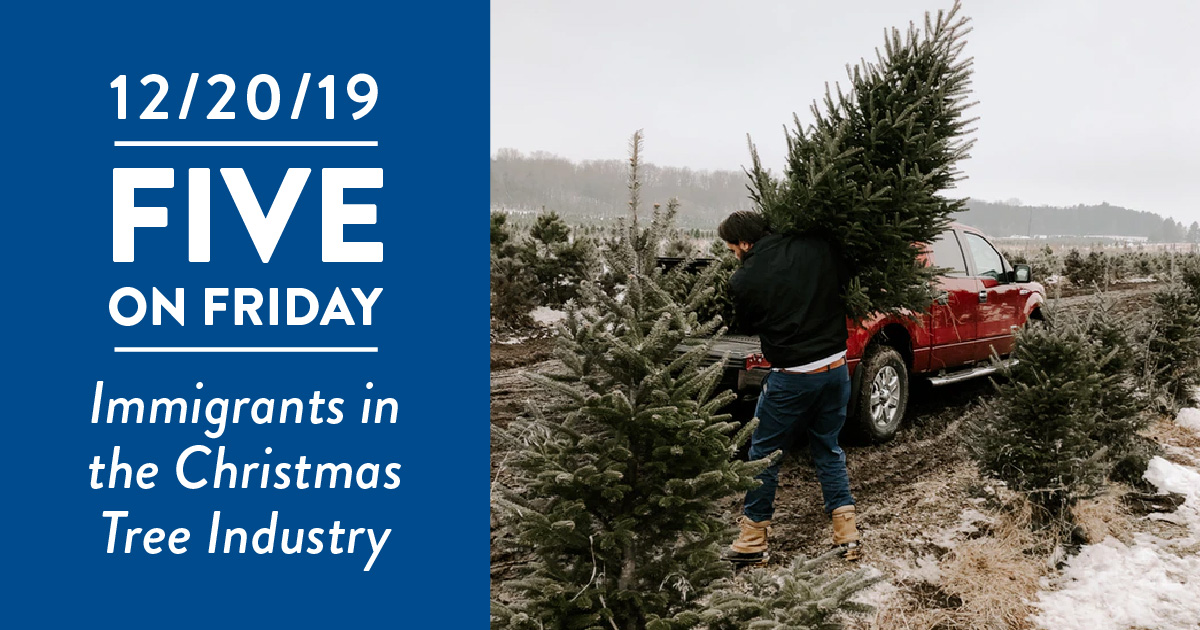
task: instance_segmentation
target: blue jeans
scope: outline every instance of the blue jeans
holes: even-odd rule
[[[793,431],[806,431],[817,476],[822,489],[826,513],[840,507],[854,504],[850,491],[844,453],[838,443],[838,436],[844,424],[851,390],[848,368],[844,366],[818,374],[792,374],[772,371],[764,380],[763,392],[759,398],[755,414],[759,423],[752,437],[748,458],[757,460],[785,447],[792,438]],[[772,519],[780,464],[776,463],[755,477],[763,484],[747,492],[744,503],[744,514],[755,522]]]

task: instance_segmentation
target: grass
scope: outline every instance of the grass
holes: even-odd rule
[[[1132,529],[1130,525],[1128,512],[1121,501],[1121,496],[1130,491],[1128,487],[1118,484],[1105,487],[1105,491],[1097,497],[1080,501],[1072,510],[1075,521],[1089,543],[1098,543],[1111,536],[1128,545],[1131,541]]]
[[[1045,543],[1033,534],[1029,528],[1030,508],[1020,497],[1008,497],[1000,510],[989,510],[993,526],[982,536],[961,542],[940,561],[937,583],[925,581],[907,584],[908,592],[879,608],[870,627],[903,630],[1025,630],[1033,627],[1028,618],[1033,611],[1029,602],[1040,589],[1040,579],[1051,571],[1045,559]]]

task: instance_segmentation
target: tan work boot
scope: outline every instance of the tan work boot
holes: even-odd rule
[[[750,565],[765,566],[768,559],[768,540],[770,521],[755,522],[743,515],[739,520],[740,532],[739,536],[731,545],[724,555],[724,559],[738,565]]]
[[[854,561],[861,557],[860,536],[855,523],[855,506],[848,505],[837,508],[832,511],[833,533],[833,541],[834,545],[844,550],[844,556],[846,560]]]

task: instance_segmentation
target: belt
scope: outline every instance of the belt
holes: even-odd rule
[[[815,374],[822,373],[839,368],[846,364],[844,356],[827,365],[808,371],[800,371],[785,369],[779,370],[783,373],[792,374]]]

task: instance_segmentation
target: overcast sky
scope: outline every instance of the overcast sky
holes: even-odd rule
[[[657,0],[492,0],[491,149],[544,150],[575,160],[623,158],[631,132],[642,127],[647,135],[647,160],[656,164],[701,169],[738,169],[748,162],[745,135],[751,133],[767,165],[778,171],[784,153],[782,126],[797,112],[807,122],[809,103],[823,94],[825,81],[846,83],[845,64],[873,58],[887,28],[923,20],[924,12],[951,7],[952,0],[763,1]],[[1025,204],[1069,205],[1105,202],[1167,215],[1188,223],[1200,219],[1200,71],[1200,2],[966,0],[962,13],[973,19],[965,53],[975,59],[973,115],[980,117],[972,158],[960,165],[969,179],[960,184],[959,194],[986,200],[1020,199]]]

